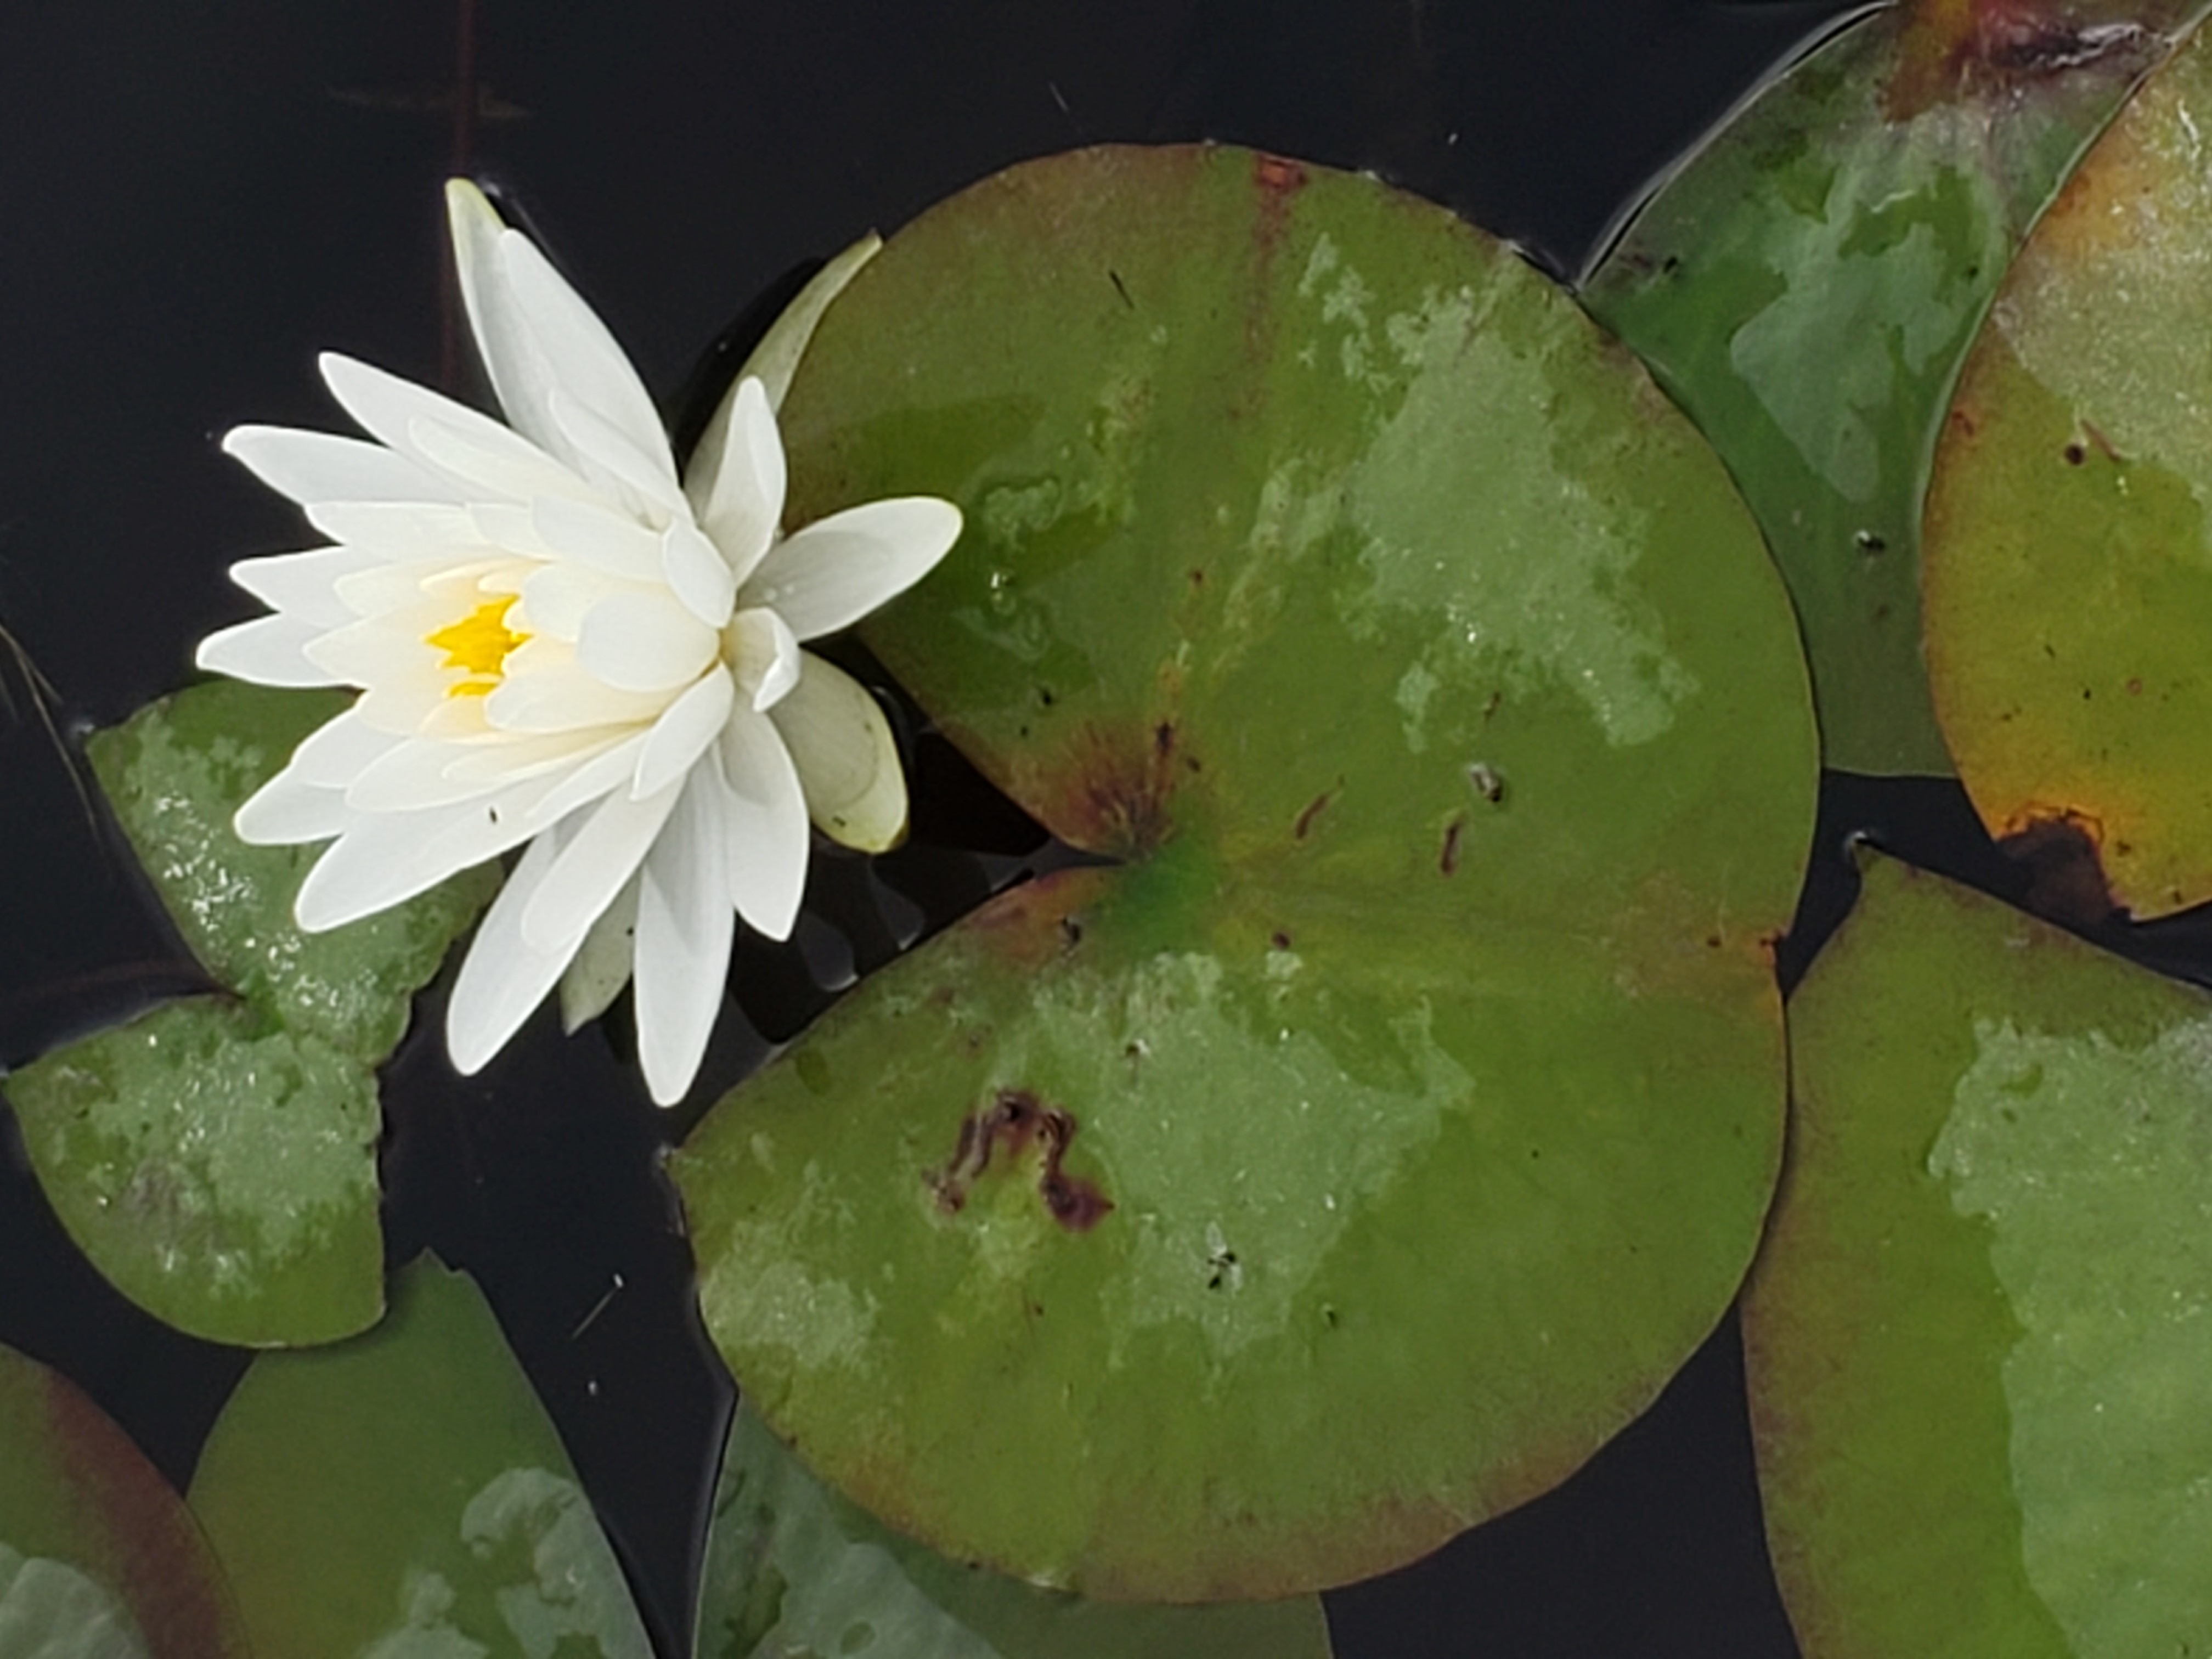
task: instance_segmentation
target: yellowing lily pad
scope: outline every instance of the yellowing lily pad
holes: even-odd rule
[[[1869,863],[1857,907],[1796,992],[1790,1010],[1795,1101],[1788,1173],[1743,1310],[1749,1379],[1767,1526],[1778,1577],[1808,1657],[1914,1654],[1958,1659],[2129,1659],[2197,1652],[2212,1620],[2212,1001],[1951,883],[1880,858]]]
[[[2203,12],[2202,0],[1905,0],[1849,28],[1796,66],[1723,127],[1644,207],[1583,283],[1583,302],[1646,360],[1727,460],[1786,575],[1806,634],[1828,765],[1869,774],[1950,773],[1920,656],[1918,571],[1921,514],[1930,455],[1960,367],[2012,254],[2086,146],[2166,48],[2167,33]]]
[[[473,1282],[426,1257],[394,1276],[391,1314],[375,1331],[341,1345],[258,1358],[210,1434],[190,1498],[229,1576],[259,1659],[319,1659],[322,1656],[560,1656],[560,1659],[647,1659],[651,1650],[618,1565],[554,1431]]]
[[[694,1649],[696,1659],[783,1659],[784,1655],[888,1653],[906,1659],[1330,1659],[1328,1625],[1318,1598],[1189,1608],[1124,1606],[1085,1601],[950,1562],[899,1536],[814,1479],[749,1409],[734,1414],[716,1490]]]
[[[194,954],[231,995],[187,999],[58,1049],[9,1078],[6,1089],[39,1179],[71,1237],[117,1288],[169,1324],[211,1340],[256,1346],[330,1341],[373,1324],[383,1307],[383,1259],[374,1155],[380,1127],[374,1071],[404,1033],[410,999],[490,895],[492,872],[471,872],[400,908],[328,934],[306,935],[291,919],[292,899],[317,848],[246,847],[229,830],[232,811],[338,703],[325,696],[224,684],[201,686],[153,705],[88,744],[96,773],[158,893]]]
[[[677,1158],[710,1330],[763,1416],[831,1483],[943,1552],[1098,1597],[1176,1601],[1280,1595],[1381,1571],[1557,1482],[1644,1403],[1719,1317],[1752,1252],[1778,1152],[1783,1048],[1767,944],[1790,916],[1810,827],[1815,749],[1803,669],[1783,589],[1718,463],[1628,357],[1511,253],[1439,210],[1375,183],[1236,149],[1094,149],[1017,168],[951,200],[898,235],[827,313],[785,408],[796,520],[912,490],[957,500],[969,530],[942,568],[870,625],[868,641],[983,771],[1069,842],[1116,861],[1019,888],[862,985],[770,1068],[718,1105]]]
[[[22,1659],[245,1659],[248,1650],[221,1571],[193,1520],[174,1492],[119,1429],[62,1376],[10,1349],[0,1346],[0,1654]]]
[[[2070,820],[2095,842],[2114,898],[2145,916],[2212,897],[2212,538],[2204,512],[2212,477],[2212,194],[2207,185],[2203,134],[2212,118],[2212,45],[2200,33],[2138,94],[2088,156],[2015,264],[1967,366],[1941,447],[1929,504],[1925,582],[1927,647],[1938,710],[1966,787],[1995,834],[2021,833],[2045,820]]]

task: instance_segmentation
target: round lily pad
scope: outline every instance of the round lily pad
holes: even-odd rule
[[[978,767],[1067,842],[1106,860],[1015,890],[872,979],[706,1119],[677,1158],[710,1328],[757,1410],[830,1481],[942,1551],[1099,1597],[1182,1600],[1277,1595],[1380,1571],[1556,1483],[1646,1402],[1720,1316],[1751,1255],[1779,1150],[1784,1059],[1768,944],[1789,917],[1810,832],[1816,739],[1787,598],[1718,462],[1629,357],[1500,244],[1380,183],[1230,148],[1097,149],[1016,168],[950,200],[898,235],[828,313],[784,408],[795,522],[871,497],[926,491],[959,501],[969,528],[942,568],[870,625],[869,642]]]
[[[1856,21],[1765,88],[1667,180],[1584,281],[1583,301],[1649,362],[1725,459],[1768,536],[1804,623],[1828,766],[1869,774],[1950,772],[1920,655],[1918,542],[1929,456],[1966,350],[2013,253],[2081,152],[2167,46],[2167,31],[2204,9],[2201,0],[2128,0],[2099,4],[2092,29],[2051,6],[1905,0]]]
[[[2212,897],[2212,538],[2204,507],[2212,489],[2212,208],[2202,148],[2212,114],[2212,46],[2201,33],[2143,88],[2093,149],[2016,261],[1969,361],[1937,458],[1928,509],[1924,579],[1927,650],[1937,711],[1965,785],[1994,833],[2019,835],[2051,820],[2069,823],[2095,843],[2115,900],[2147,916]]]
[[[9,1348],[0,1347],[0,1654],[38,1659],[244,1659],[248,1650],[222,1574],[198,1528],[173,1490],[121,1431],[64,1376]]]
[[[1777,1573],[1805,1652],[1814,1659],[1913,1654],[1957,1659],[2127,1659],[2199,1652],[2212,1617],[2212,1000],[1941,878],[1878,858],[1869,867],[1857,907],[1801,985],[1790,1008],[1794,1089],[1788,1175],[1744,1304],[1744,1332],[1763,1500]]]

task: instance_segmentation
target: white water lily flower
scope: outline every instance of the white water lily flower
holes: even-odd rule
[[[230,431],[223,447],[303,508],[328,545],[235,564],[231,575],[275,612],[210,635],[198,650],[200,665],[267,685],[353,685],[362,696],[311,736],[235,816],[240,838],[261,845],[334,839],[305,879],[295,908],[303,928],[325,930],[397,904],[466,867],[529,843],[477,933],[449,1005],[448,1047],[456,1066],[472,1073],[498,1050],[566,972],[570,1026],[601,1010],[634,971],[639,1056],[653,1099],[672,1104],[690,1088],[723,998],[736,913],[768,937],[788,938],[805,885],[811,821],[846,844],[881,851],[903,831],[907,798],[895,746],[873,698],[801,642],[848,626],[932,569],[959,535],[958,509],[931,497],[873,501],[782,535],[785,462],[773,410],[821,307],[873,249],[872,240],[826,270],[764,342],[680,481],[652,399],[602,321],[471,183],[453,181],[447,198],[470,323],[507,425],[344,356],[320,359],[329,389],[374,440],[252,425]]]

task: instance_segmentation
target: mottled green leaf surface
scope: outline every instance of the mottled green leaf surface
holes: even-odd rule
[[[1926,581],[1928,649],[1939,710],[1966,787],[1994,832],[2021,831],[2040,819],[2069,817],[2094,839],[2115,897],[2143,915],[2163,913],[2212,897],[2212,537],[2204,508],[2212,482],[2212,198],[2203,136],[2212,125],[2212,45],[2200,33],[2131,103],[2083,164],[2014,268],[1962,380],[1929,498]]]
[[[489,897],[494,873],[473,871],[407,904],[331,933],[307,935],[291,920],[292,900],[319,848],[247,848],[229,830],[234,810],[343,698],[217,682],[164,699],[88,742],[90,759],[118,818],[186,943],[228,995],[189,999],[57,1050],[9,1078],[6,1090],[42,1185],[70,1235],[112,1284],[167,1322],[211,1340],[258,1346],[331,1340],[371,1325],[381,1312],[383,1260],[374,1156],[380,1126],[374,1071],[404,1033],[411,994],[434,975],[447,947]]]
[[[245,1659],[248,1650],[216,1559],[182,1502],[120,1430],[63,1376],[10,1349],[0,1346],[0,1654],[9,1659]]]
[[[695,1647],[696,1659],[789,1659],[789,1656],[879,1653],[902,1659],[1328,1659],[1332,1649],[1319,1599],[1182,1608],[1095,1603],[951,1562],[895,1534],[815,1479],[749,1409],[733,1417],[715,1496]]]
[[[1808,1658],[2130,1659],[2200,1652],[2212,1622],[2212,1002],[1978,895],[1886,860],[1872,861],[1857,908],[1792,1000],[1794,1099],[1788,1175],[1745,1304],[1744,1322],[1762,1490],[1777,1573]]]
[[[1272,1597],[1382,1570],[1555,1483],[1647,1401],[1718,1316],[1749,1257],[1778,1155],[1783,1058],[1766,941],[1788,919],[1809,831],[1815,740],[1786,597],[1719,465],[1632,362],[1528,267],[1442,211],[1367,181],[1230,149],[1088,151],[1017,169],[953,199],[898,235],[830,311],[786,404],[796,523],[854,500],[923,489],[959,501],[969,528],[943,568],[871,626],[870,642],[976,763],[1068,841],[1121,862],[1019,889],[874,978],[708,1119],[678,1158],[710,1327],[753,1401],[830,1481],[947,1553],[1106,1598]]]
[[[1862,773],[1949,773],[1952,766],[1932,714],[1922,660],[1917,575],[1921,514],[1930,456],[1962,358],[2014,251],[2079,155],[2202,0],[1913,0],[1869,19],[1823,46],[1731,119],[1643,208],[1583,285],[1584,304],[1644,357],[1728,461],[1787,577],[1808,641],[1828,765]]]
[[[394,1277],[390,1315],[374,1332],[328,1348],[261,1356],[242,1381],[210,1436],[191,1490],[191,1502],[230,1577],[258,1659],[645,1659],[651,1650],[619,1567],[554,1430],[474,1283],[427,1256]]]

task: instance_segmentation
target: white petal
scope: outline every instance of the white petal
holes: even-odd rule
[[[282,687],[314,687],[343,684],[341,678],[309,659],[304,648],[325,636],[325,630],[295,616],[279,613],[250,620],[206,636],[194,655],[197,666],[256,684]]]
[[[560,985],[560,1006],[564,1031],[571,1034],[604,1013],[630,980],[641,877],[635,872],[586,933],[582,945],[562,975]]]
[[[881,238],[871,231],[829,261],[807,283],[772,324],[739,371],[740,377],[756,377],[763,384],[771,407],[780,411],[796,368],[827,307],[882,247]]]
[[[712,671],[676,699],[653,727],[641,752],[630,793],[638,799],[659,793],[690,769],[698,757],[718,736],[735,701],[735,689],[728,672],[718,663]]]
[[[635,872],[675,807],[681,787],[673,786],[641,801],[617,791],[562,822],[577,825],[522,916],[522,937],[534,949],[549,951],[575,944]]]
[[[793,759],[813,824],[839,843],[868,853],[882,853],[896,845],[905,832],[908,799],[896,740],[879,704],[857,681],[831,663],[806,652],[798,684],[769,714]]]
[[[460,493],[447,481],[380,445],[342,435],[294,428],[248,425],[230,429],[221,447],[252,470],[263,482],[302,505],[325,501],[452,501],[460,500]]]
[[[553,375],[558,397],[580,405],[620,434],[627,445],[646,458],[670,495],[677,494],[676,473],[659,413],[632,365],[605,324],[525,234],[509,228],[500,237],[499,250],[505,262],[509,292],[519,305]]]
[[[607,686],[581,667],[571,666],[564,671],[524,673],[514,672],[485,698],[487,716],[495,726],[508,732],[547,734],[592,727],[644,725],[659,717],[669,700],[664,693],[632,693]],[[511,670],[520,653],[520,650],[508,659]]]
[[[483,537],[466,507],[445,503],[322,501],[310,505],[306,513],[311,524],[337,542],[372,550],[394,562],[417,562],[426,561],[480,562],[498,558],[502,552]]]
[[[521,502],[540,494],[574,490],[580,482],[540,447],[508,428],[436,392],[337,353],[324,353],[318,364],[333,395],[362,428],[391,449],[450,479],[470,499],[490,496]]]
[[[391,907],[532,836],[548,826],[550,817],[534,809],[549,792],[544,781],[533,781],[469,803],[416,811],[358,816],[307,874],[295,902],[295,915],[303,929],[322,932]]]
[[[627,589],[622,580],[576,561],[563,559],[537,568],[521,586],[522,630],[574,644],[586,615],[599,601]]]
[[[363,618],[344,628],[321,634],[303,648],[303,653],[333,682],[368,687],[389,679],[428,678],[433,684],[442,687],[447,677],[439,666],[442,654],[427,644],[427,636],[455,619],[445,606],[427,605]]]
[[[500,245],[507,228],[481,191],[471,180],[450,179],[446,192],[458,276],[474,339],[509,426],[541,448],[580,472],[572,445],[552,419],[550,399],[556,381],[522,307],[512,292],[507,261]]]
[[[616,594],[595,605],[585,618],[576,642],[576,660],[588,672],[616,690],[640,693],[668,692],[690,683],[718,658],[719,637],[664,592]]]
[[[787,486],[786,461],[769,394],[757,379],[741,379],[702,439],[688,484],[700,526],[720,550],[738,583],[743,584],[770,548],[781,517]]]
[[[754,929],[778,941],[789,937],[803,896],[810,847],[805,800],[790,755],[769,719],[740,705],[733,709],[715,752],[715,767],[694,769],[693,777],[709,776],[727,793],[723,816],[727,884],[734,905]]]
[[[521,919],[556,864],[571,832],[565,823],[538,836],[513,871],[479,927],[455,985],[447,1012],[447,1047],[454,1067],[465,1075],[476,1073],[507,1042],[559,977],[582,939],[581,935],[549,951],[532,948],[522,935]]]
[[[542,817],[558,817],[622,785],[634,776],[637,757],[647,738],[644,733],[637,733],[590,757],[558,780],[550,793],[537,808]]]
[[[337,715],[305,738],[295,750],[287,769],[297,774],[303,783],[343,790],[363,769],[404,739],[364,724],[356,708]]]
[[[366,727],[398,738],[416,735],[447,703],[459,700],[448,697],[445,687],[446,677],[425,655],[425,659],[364,688],[352,711]]]
[[[686,519],[678,519],[662,533],[662,565],[667,586],[702,623],[718,629],[728,621],[733,608],[738,578],[714,544]]]
[[[241,805],[233,818],[234,829],[241,842],[258,846],[294,844],[329,839],[343,832],[350,820],[341,791],[302,781],[295,769],[289,766],[274,775]]]
[[[507,779],[455,778],[449,771],[456,755],[456,744],[435,739],[411,739],[398,744],[363,769],[343,791],[346,805],[356,812],[393,812],[447,805],[495,792]]]
[[[792,630],[775,611],[755,607],[738,613],[727,632],[738,687],[754,711],[765,711],[786,696],[799,679],[802,653]]]
[[[612,575],[640,583],[659,585],[664,580],[660,537],[629,515],[615,512],[604,504],[548,498],[538,501],[532,508],[532,525],[538,537],[555,552]]]
[[[623,427],[601,415],[597,410],[556,388],[550,406],[554,420],[588,464],[587,477],[658,524],[690,512],[669,457],[665,436],[657,432],[653,446],[641,446]]]
[[[505,783],[576,767],[607,750],[629,734],[625,729],[590,728],[543,736],[519,736],[500,732],[480,742],[455,743],[448,746],[453,756],[447,769],[452,777]],[[477,699],[463,698],[448,700],[457,704],[474,702]]]
[[[635,939],[635,1010],[639,1056],[651,1096],[659,1105],[674,1105],[689,1091],[726,995],[734,924],[720,848],[727,831],[710,771],[701,768],[683,788],[676,815],[647,857],[642,873]]]
[[[383,562],[374,554],[355,547],[337,546],[246,560],[231,565],[228,574],[234,583],[270,606],[325,629],[349,624],[357,615],[338,595],[334,586],[340,579],[366,568],[380,568]]]
[[[951,503],[930,497],[906,497],[866,503],[816,522],[773,547],[740,592],[740,605],[773,606],[802,641],[847,627],[925,576],[955,544],[961,530],[961,514]]]

